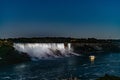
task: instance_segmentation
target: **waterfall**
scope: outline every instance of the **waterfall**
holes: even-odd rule
[[[53,58],[68,57],[73,55],[77,55],[78,57],[78,54],[74,53],[71,47],[71,43],[63,44],[65,43],[14,43],[13,47],[18,51],[26,53],[33,59],[41,59],[46,58],[44,59]]]

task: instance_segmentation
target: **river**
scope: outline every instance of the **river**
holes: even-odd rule
[[[12,65],[1,67],[0,68],[0,80],[59,80],[66,79],[71,77],[75,77],[80,79],[81,80],[94,80],[99,77],[104,76],[106,74],[114,75],[116,76],[120,76],[120,53],[98,53],[96,54],[92,54],[95,56],[95,60],[91,60],[89,56],[83,55],[76,57],[74,56],[70,57],[58,58],[54,59],[50,59],[34,61],[18,64]]]

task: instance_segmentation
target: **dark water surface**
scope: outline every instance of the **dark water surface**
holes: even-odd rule
[[[120,53],[98,53],[100,54],[95,54],[96,59],[94,61],[90,61],[89,56],[85,56],[75,57],[65,58],[50,60],[45,60],[35,61],[19,64],[6,66],[4,67],[0,67],[0,80],[60,80],[71,77],[76,77],[82,80],[94,80],[99,77],[104,76],[106,74],[114,75],[116,76],[120,76]]]

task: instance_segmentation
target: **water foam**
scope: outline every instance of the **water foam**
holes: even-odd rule
[[[54,58],[63,57],[67,57],[73,55],[77,55],[78,57],[78,54],[74,53],[72,48],[71,47],[71,43],[63,44],[65,43],[14,43],[14,48],[19,51],[22,52],[26,53],[33,59],[39,59],[46,58],[44,59],[49,58]]]

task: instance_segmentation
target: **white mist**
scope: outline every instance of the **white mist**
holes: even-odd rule
[[[22,52],[26,53],[33,59],[39,59],[46,58],[44,59],[49,58],[54,58],[63,57],[67,57],[73,55],[79,55],[72,52],[71,43],[66,44],[66,45],[63,43],[14,43],[14,48],[19,51]]]

